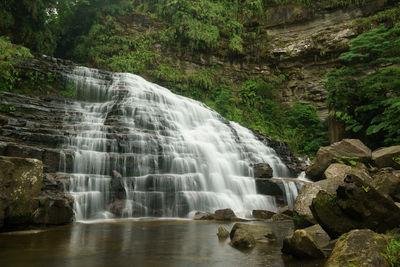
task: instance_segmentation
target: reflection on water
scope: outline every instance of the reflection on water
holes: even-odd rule
[[[159,221],[124,221],[90,224],[76,224],[69,226],[52,228],[44,232],[28,232],[24,234],[0,234],[0,266],[4,267],[11,266],[152,266],[259,266],[322,266],[322,262],[300,262],[282,258],[280,250],[283,237],[293,232],[291,223],[271,223],[271,227],[277,232],[278,240],[267,244],[258,244],[253,250],[241,251],[233,248],[228,244],[229,240],[219,241],[216,235],[219,224],[210,222],[182,221]],[[226,224],[225,227],[230,230],[233,224]]]

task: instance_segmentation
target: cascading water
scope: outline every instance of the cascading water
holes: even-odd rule
[[[103,72],[78,66],[72,73],[66,74],[69,81],[76,85],[78,97],[66,115],[63,126],[71,133],[64,148],[74,152],[69,190],[75,199],[76,219],[107,218],[111,212],[120,217],[145,216],[186,216],[191,211],[198,210],[211,212],[223,208],[230,208],[240,215],[245,216],[253,209],[277,210],[274,198],[257,194],[251,164],[265,162],[271,166],[275,177],[287,177],[290,173],[274,151],[256,139],[249,130],[235,123],[223,119],[219,114],[198,102],[175,94],[164,88],[148,82],[141,77],[129,74]]]

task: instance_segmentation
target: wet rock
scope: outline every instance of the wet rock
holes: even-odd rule
[[[229,231],[224,228],[225,227],[219,226],[218,229],[218,231],[217,235],[219,239],[226,239],[230,235]]]
[[[321,190],[312,201],[311,210],[314,217],[331,238],[336,238],[342,234],[354,229],[362,229],[367,228],[379,232],[384,232],[396,227],[400,224],[400,210],[392,201],[381,194],[371,186],[354,175],[348,175],[345,179],[343,184],[338,187],[336,194],[330,194]]]
[[[272,178],[273,176],[273,170],[269,164],[267,163],[258,163],[253,165],[253,169],[254,177],[257,178]]]
[[[285,184],[292,183],[296,184],[295,185],[297,190],[301,190],[299,189],[305,184],[310,183],[308,182],[297,179],[287,178],[258,178],[254,181],[256,181],[256,185],[257,193],[267,195],[283,197],[284,198],[286,194],[285,191]]]
[[[238,248],[251,248],[255,246],[256,244],[256,242],[253,236],[249,231],[243,229],[239,229],[235,231],[233,237],[231,237],[231,241],[230,244],[235,247]]]
[[[126,205],[126,201],[124,200],[114,200],[109,206],[109,208],[110,212],[114,214],[115,216],[120,217],[122,216]]]
[[[113,170],[111,175],[112,177],[110,185],[110,190],[111,196],[113,200],[118,199],[126,199],[127,196],[123,181],[122,175],[118,172],[115,170]]]
[[[261,242],[268,242],[268,241],[276,239],[276,236],[274,231],[267,226],[265,225],[254,224],[236,223],[232,228],[230,233],[230,237],[232,240],[238,229],[247,231],[252,234],[252,235],[256,241]]]
[[[383,168],[373,175],[374,180],[370,183],[374,188],[384,195],[390,197],[395,201],[399,202],[400,200],[400,171],[396,171],[391,168]]]
[[[254,218],[261,219],[270,219],[275,213],[276,212],[272,212],[267,210],[254,210],[252,211],[252,215]]]
[[[353,230],[345,234],[338,239],[332,252],[325,265],[327,267],[356,266],[363,266],[374,267],[379,266],[381,267],[390,266],[382,255],[385,251],[387,243],[383,235],[380,235],[368,229],[364,229],[362,230]]]
[[[219,210],[216,210],[214,214],[213,215],[213,219],[218,220],[231,221],[237,218],[234,212],[230,209],[223,209]]]
[[[305,230],[296,230],[292,237],[286,237],[283,241],[283,245],[282,252],[286,254],[290,254],[296,257],[303,258],[324,258],[325,256],[320,246],[315,241],[312,236],[308,234]]]
[[[193,219],[196,220],[211,220],[212,218],[212,214],[207,212],[197,211],[194,216]]]
[[[280,207],[278,210],[278,213],[281,214],[286,215],[290,217],[293,217],[293,208],[291,208],[287,206],[282,206],[284,207]]]
[[[48,195],[37,198],[38,202],[38,208],[33,212],[33,216],[32,221],[36,224],[57,225],[68,224],[72,222],[74,217],[73,206],[73,200],[72,196],[63,194],[52,196]]]
[[[292,220],[293,218],[287,215],[283,214],[276,214],[274,215],[270,218],[274,221],[277,221]]]
[[[358,161],[365,162],[369,162],[371,159],[371,150],[363,144],[360,140],[356,139],[344,139],[341,141],[325,147],[321,147],[317,153],[316,157],[314,159],[308,167],[306,171],[307,176],[315,181],[323,179],[323,174],[330,164],[334,162],[335,159],[339,159],[344,156],[349,157],[356,157]]]
[[[43,166],[42,162],[36,159],[11,157],[0,156],[0,227],[2,226],[4,220],[9,224],[20,224],[30,220],[32,209],[35,204],[32,200],[39,195],[41,189],[43,184]]]
[[[391,167],[395,169],[400,170],[400,146],[393,146],[389,147],[386,147],[378,149],[372,152],[372,158],[375,163],[378,167],[378,168]]]
[[[280,186],[276,182],[269,180],[271,179],[257,178],[256,181],[256,185],[257,193],[260,194],[276,196],[283,196],[284,192]]]

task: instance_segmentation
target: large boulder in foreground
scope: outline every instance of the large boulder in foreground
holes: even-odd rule
[[[265,225],[246,224],[244,223],[236,223],[232,228],[230,233],[230,237],[232,240],[235,235],[237,230],[241,229],[251,233],[255,240],[259,242],[268,242],[268,241],[276,239],[276,236],[274,231]]]
[[[333,239],[353,229],[362,229],[367,228],[377,232],[381,233],[394,228],[400,225],[400,209],[393,201],[387,198],[376,190],[370,185],[360,179],[355,175],[350,174],[345,178],[344,183],[339,186],[336,194],[330,194],[321,190],[312,201],[311,210],[315,219],[329,235]]]
[[[294,207],[295,214],[295,220],[296,226],[302,228],[317,223],[310,209],[310,205],[312,204],[312,201],[321,190],[322,190],[330,194],[335,194],[337,189],[343,182],[345,178],[348,174],[353,174],[364,181],[369,182],[373,181],[369,174],[362,162],[355,167],[348,166],[344,164],[334,163],[329,166],[323,175],[327,178],[317,182],[306,184],[302,187],[296,199]]]
[[[359,161],[364,162],[369,162],[371,159],[371,150],[363,144],[360,140],[356,139],[343,139],[342,141],[334,143],[330,146],[322,147],[319,149],[316,156],[306,170],[306,176],[316,181],[322,179],[325,171],[332,162],[343,157],[348,157],[355,158]]]
[[[393,146],[389,147],[386,147],[378,149],[372,152],[372,160],[374,161],[378,168],[391,167],[400,170],[400,146]]]
[[[353,230],[340,237],[338,241],[337,241],[333,250],[324,267],[360,266],[373,267],[379,266],[380,267],[390,266],[382,255],[385,253],[387,243],[384,236],[376,233],[368,229],[361,230]]]
[[[305,258],[324,258],[325,256],[320,246],[315,241],[312,236],[308,234],[305,230],[296,230],[292,237],[286,237],[283,241],[283,245],[282,252],[286,254],[290,254],[296,257]]]
[[[0,227],[2,227],[5,219],[9,224],[17,223],[24,223],[30,219],[32,210],[34,204],[32,199],[39,196],[43,183],[43,165],[41,161],[36,159],[24,158],[8,157],[0,156]]]

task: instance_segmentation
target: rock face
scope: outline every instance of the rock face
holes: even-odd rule
[[[382,255],[385,251],[387,244],[384,236],[375,233],[367,228],[362,230],[354,230],[343,235],[337,242],[329,258],[325,265],[327,267],[357,266],[375,267],[378,266],[383,267],[390,266]]]
[[[43,165],[41,161],[34,159],[30,159],[0,156],[0,228],[3,224],[4,219],[10,223],[23,223],[29,219],[31,215],[32,204],[32,199],[38,196],[43,184]]]
[[[303,221],[303,225],[296,225],[299,227],[307,226],[311,224],[317,224],[309,207],[312,203],[312,201],[321,190],[322,190],[330,194],[335,194],[337,189],[343,182],[345,178],[349,173],[355,175],[362,180],[368,183],[372,181],[372,179],[367,171],[361,163],[355,167],[348,166],[343,164],[334,163],[329,166],[324,173],[326,179],[322,180],[312,183],[307,184],[302,187],[295,201],[294,210],[298,218]]]
[[[256,242],[253,236],[250,232],[243,229],[239,229],[237,230],[236,230],[231,240],[230,244],[235,247],[240,248],[251,248],[255,246],[256,244]]]
[[[325,256],[322,250],[312,237],[306,231],[302,230],[296,230],[292,237],[286,237],[283,241],[283,245],[282,252],[286,254],[290,254],[296,257],[305,258],[324,258]]]
[[[256,241],[261,242],[268,242],[268,241],[276,239],[276,237],[275,232],[271,229],[264,225],[245,224],[243,223],[236,223],[232,228],[230,233],[230,237],[233,241],[234,236],[235,236],[237,231],[240,230],[244,230],[252,235]]]
[[[307,176],[314,180],[321,180],[325,171],[334,160],[335,158],[338,159],[342,158],[343,156],[348,157],[354,157],[358,160],[364,162],[369,162],[371,159],[371,150],[363,144],[360,140],[356,139],[343,139],[342,141],[334,143],[329,146],[320,148],[315,158],[309,166],[306,171]]]
[[[378,168],[391,167],[400,170],[400,146],[390,146],[392,147],[387,147],[378,149],[372,152],[372,158]]]
[[[358,178],[354,175],[348,175],[345,179],[343,184],[338,187],[336,195],[327,193],[323,191],[319,192],[312,202],[311,209],[314,217],[331,238],[336,238],[342,234],[354,229],[362,229],[367,228],[379,232],[384,232],[396,227],[400,224],[400,210],[395,203],[381,194],[371,186]]]
[[[256,163],[258,164],[254,164],[253,169],[254,177],[257,178],[272,178],[273,176],[273,170],[268,163]]]

